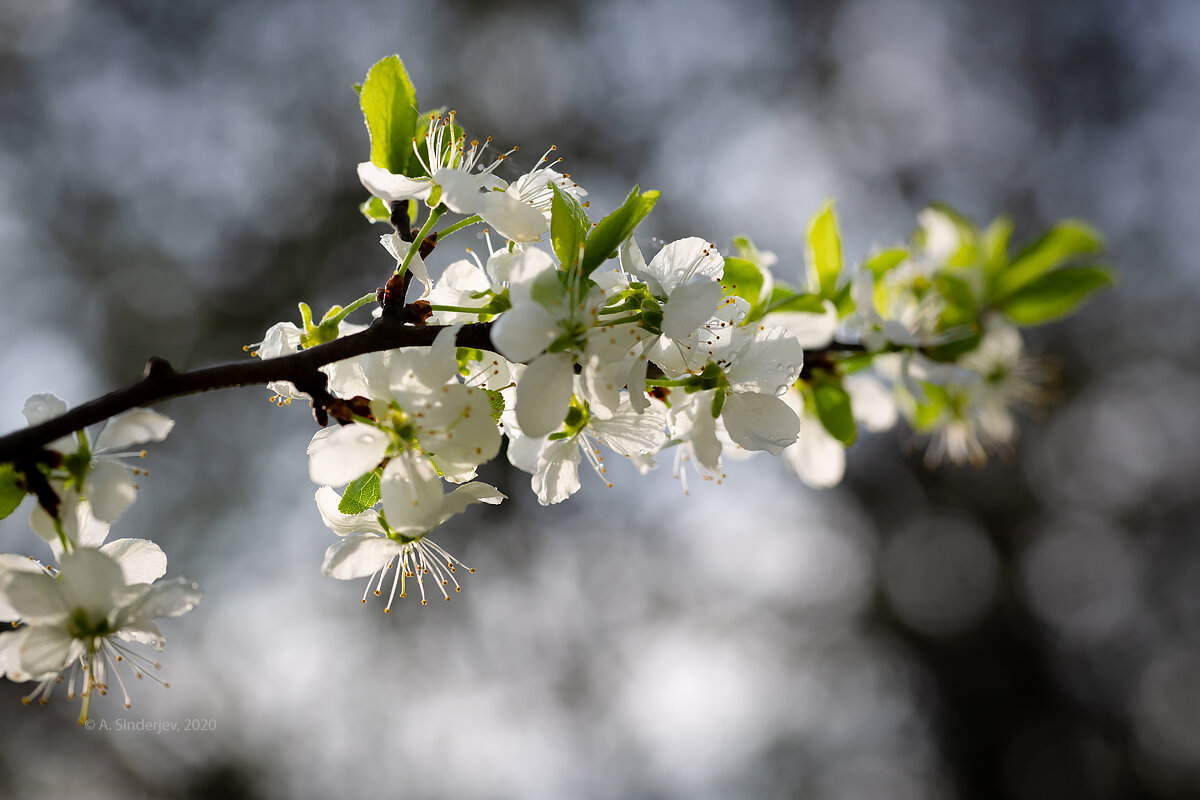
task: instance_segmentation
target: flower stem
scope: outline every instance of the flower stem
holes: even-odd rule
[[[344,308],[336,315],[335,322],[339,323],[346,318],[349,314],[371,302],[375,302],[377,296],[374,291],[359,298],[349,305]]]
[[[431,303],[430,308],[434,311],[456,312],[480,314],[490,313],[490,306],[476,308],[450,305],[432,305]]]
[[[482,217],[476,214],[454,223],[438,233],[439,240],[447,237],[465,228],[482,221]]]
[[[645,383],[648,386],[669,388],[680,387],[687,385],[685,380],[656,379],[646,379]]]
[[[412,258],[418,251],[428,235],[432,231],[433,227],[444,211],[437,209],[433,209],[430,213],[425,223],[416,236],[410,246],[401,265],[396,271],[396,275],[403,276],[407,270]]]
[[[622,324],[635,323],[641,320],[641,313],[636,313],[628,316],[619,318],[615,320],[607,321],[603,323],[606,326],[613,326]]]

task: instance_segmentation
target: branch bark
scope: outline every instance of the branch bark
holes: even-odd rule
[[[170,398],[219,389],[287,381],[316,398],[329,396],[325,389],[326,376],[318,369],[322,366],[368,353],[408,346],[429,346],[444,326],[408,326],[393,317],[385,316],[377,320],[366,330],[284,357],[262,360],[257,359],[218,365],[179,373],[164,359],[152,358],[148,361],[144,377],[139,381],[82,404],[55,418],[38,425],[15,431],[0,438],[0,462],[25,460],[54,440],[133,408],[148,406]],[[490,338],[491,322],[464,325],[456,338],[459,346],[494,351]]]

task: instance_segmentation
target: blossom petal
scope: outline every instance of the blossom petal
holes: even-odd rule
[[[314,436],[308,448],[310,477],[314,483],[331,486],[340,486],[350,482],[375,468],[382,460],[390,444],[389,438],[381,431],[369,425],[358,422],[335,429],[325,428]]]
[[[402,549],[400,543],[387,538],[369,534],[361,534],[341,539],[327,548],[321,569],[323,575],[341,580],[358,578],[374,574],[384,567]]]
[[[682,339],[690,335],[699,327],[710,319],[718,306],[722,294],[721,285],[714,280],[697,280],[680,285],[670,294],[663,308],[662,332],[673,339]]]
[[[34,559],[14,554],[0,554],[0,622],[14,621],[20,618],[20,614],[8,601],[6,591],[6,584],[11,576],[17,574],[44,574],[42,566]]]
[[[473,481],[460,486],[445,496],[442,509],[441,522],[445,521],[455,514],[460,513],[469,505],[477,503],[497,505],[508,497],[491,485],[481,482]]]
[[[803,419],[798,441],[783,452],[785,461],[804,483],[814,488],[827,488],[837,485],[844,477],[846,458],[846,448],[829,433],[815,416],[806,414]]]
[[[544,351],[546,347],[554,341],[558,334],[558,326],[553,316],[540,305],[530,301],[518,309],[501,315],[495,322],[492,329],[492,340],[499,352],[508,360],[516,362],[527,362]]]
[[[443,501],[443,484],[431,462],[423,456],[407,452],[392,459],[383,472],[380,489],[382,502],[387,524],[392,530],[404,535],[419,535],[427,532],[437,525]]]
[[[655,278],[668,294],[673,293],[676,287],[700,277],[708,277],[715,281],[719,280],[724,270],[724,261],[715,247],[703,239],[696,237],[688,237],[667,244],[657,253],[646,268],[647,273]]]
[[[730,439],[748,450],[764,450],[777,456],[786,447],[795,442],[800,430],[800,421],[795,412],[779,397],[752,392],[738,392],[729,396],[725,403],[722,415]]]
[[[136,498],[137,490],[130,470],[120,462],[112,459],[100,459],[90,469],[84,482],[84,492],[88,499],[97,518],[106,522],[112,522],[131,505]]]
[[[63,555],[60,561],[60,573],[57,582],[66,607],[73,613],[81,609],[93,620],[107,618],[115,607],[126,599],[129,588],[120,565],[109,556],[97,549],[79,548],[70,553]]]
[[[156,442],[164,440],[173,428],[175,423],[172,419],[160,413],[147,409],[136,408],[117,415],[108,421],[98,435],[93,450],[98,453],[149,442]]]
[[[543,354],[535,359],[523,373],[517,387],[516,415],[518,424],[527,436],[543,436],[558,428],[567,414],[573,387],[573,357],[566,353]]]
[[[387,203],[410,199],[424,199],[429,196],[433,184],[427,179],[419,180],[391,173],[370,162],[360,162],[357,167],[358,176],[364,187],[372,194]]]
[[[343,513],[338,508],[341,499],[333,489],[324,485],[315,492],[315,500],[320,514],[326,526],[339,536],[363,533],[382,535],[384,531],[378,520],[378,511],[370,510],[354,514]]]
[[[549,229],[549,223],[540,210],[512,195],[506,191],[489,193],[483,197],[480,208],[477,213],[494,229],[502,236],[509,240],[520,243],[537,242]]]
[[[65,629],[55,626],[38,626],[32,628],[19,647],[20,668],[35,676],[59,672],[68,665],[72,651],[73,638]]]
[[[157,544],[146,539],[124,538],[107,543],[101,547],[100,551],[114,560],[120,567],[126,584],[151,583],[162,577],[166,573],[167,559],[165,554]]]
[[[395,259],[397,268],[402,264],[410,246],[409,242],[404,241],[397,232],[380,236],[380,242],[388,252]],[[416,251],[409,261],[408,270],[424,287],[423,296],[427,295],[432,288],[433,284],[425,264],[420,254]]]
[[[803,349],[819,349],[828,346],[832,340],[838,324],[838,316],[836,308],[831,301],[825,300],[823,304],[824,311],[820,313],[788,312],[773,312],[766,317],[765,322],[789,331],[799,342]]]
[[[843,386],[849,395],[854,418],[868,430],[875,432],[887,430],[896,425],[898,414],[897,404],[892,394],[882,382],[873,376],[861,373],[847,375],[843,380]]]
[[[549,442],[540,455],[538,467],[533,476],[531,483],[541,505],[550,505],[566,500],[580,488],[578,469],[581,458],[579,446],[574,437]]]
[[[35,426],[66,413],[68,406],[62,399],[51,393],[38,393],[29,397],[25,402],[22,412],[26,419],[29,426]]]
[[[16,612],[12,615],[29,624],[35,625],[47,623],[53,624],[65,619],[71,610],[60,588],[59,582],[44,573],[35,574],[22,572],[10,576],[0,587],[0,595],[9,612]]]

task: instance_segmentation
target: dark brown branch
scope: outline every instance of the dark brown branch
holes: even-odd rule
[[[280,358],[230,363],[179,373],[164,359],[152,358],[148,361],[144,378],[134,383],[82,404],[47,422],[0,437],[0,462],[27,461],[48,443],[133,408],[148,406],[169,398],[219,389],[287,381],[314,397],[320,411],[332,397],[325,389],[326,377],[319,367],[359,355],[407,346],[429,346],[444,326],[411,326],[386,316],[375,321],[367,330]],[[491,322],[464,325],[457,337],[459,346],[493,350],[490,336]]]

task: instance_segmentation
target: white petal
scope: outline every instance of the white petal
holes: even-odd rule
[[[567,499],[580,488],[578,469],[581,457],[579,446],[574,437],[549,442],[540,455],[538,467],[532,479],[531,483],[541,505],[555,504]]]
[[[129,447],[133,445],[164,440],[175,425],[172,419],[152,410],[139,408],[127,411],[112,418],[106,423],[97,438],[93,450],[98,453]]]
[[[390,460],[381,479],[381,499],[388,527],[403,535],[419,535],[427,532],[437,525],[443,500],[443,484],[431,462],[422,455],[406,452]]]
[[[837,485],[844,477],[846,457],[845,447],[829,433],[815,416],[805,414],[797,443],[784,450],[784,459],[804,483],[814,488],[827,488]]]
[[[718,306],[722,292],[720,284],[713,280],[699,280],[680,285],[672,292],[663,308],[662,332],[673,339],[682,339],[690,335],[699,327],[710,319]]]
[[[70,611],[58,581],[46,574],[22,572],[10,575],[0,589],[8,611],[16,613],[12,615],[29,624],[55,623],[66,618]]]
[[[854,418],[868,430],[876,432],[887,430],[896,425],[898,414],[897,405],[891,393],[883,383],[873,376],[861,372],[844,377],[843,386],[849,395]]]
[[[445,496],[442,511],[440,522],[444,522],[451,516],[461,512],[469,505],[477,503],[483,503],[495,505],[500,503],[508,497],[489,484],[474,481],[460,486]]]
[[[717,250],[708,242],[697,237],[690,237],[672,242],[664,246],[654,257],[647,268],[647,272],[657,280],[668,294],[673,293],[676,287],[702,276],[710,278],[715,281],[720,279],[724,268],[724,261]]]
[[[492,340],[498,350],[506,359],[516,362],[526,362],[543,352],[548,345],[554,341],[558,334],[558,325],[553,316],[540,305],[531,302],[502,314],[495,322],[492,329]]]
[[[20,615],[17,611],[8,601],[6,591],[6,585],[11,576],[18,574],[43,574],[42,566],[36,561],[30,558],[14,554],[0,554],[0,622],[7,622],[19,619]]]
[[[721,414],[728,433],[732,440],[747,450],[764,450],[776,456],[786,447],[795,442],[800,429],[800,421],[795,412],[779,397],[752,392],[738,392],[728,396]]]
[[[165,554],[157,544],[145,539],[125,538],[112,541],[102,546],[100,551],[114,560],[120,567],[126,584],[152,583],[163,576],[166,572],[167,560]]]
[[[310,477],[314,483],[331,486],[339,486],[350,482],[375,468],[382,460],[390,443],[389,438],[381,431],[369,425],[358,422],[335,429],[324,429],[316,434],[308,447]]]
[[[627,397],[623,397],[617,413],[610,419],[592,419],[589,427],[601,442],[621,455],[632,456],[651,456],[657,453],[667,441],[666,426],[666,408],[659,403],[654,403],[640,415],[633,409]]]
[[[764,319],[764,323],[787,330],[796,338],[803,349],[819,349],[828,346],[832,340],[838,324],[838,316],[836,308],[830,300],[824,300],[824,313],[784,312],[773,312]]]
[[[25,638],[19,649],[20,665],[23,670],[36,676],[62,671],[68,665],[72,651],[73,638],[61,627],[39,626],[33,628]]]
[[[361,162],[357,168],[358,176],[364,187],[373,195],[388,203],[400,200],[427,198],[432,188],[432,183],[428,180],[418,180],[391,173],[369,162]]]
[[[478,173],[471,174],[458,169],[444,168],[438,170],[433,177],[434,182],[441,188],[440,202],[455,213],[469,216],[480,212],[484,207],[485,196],[482,192],[486,176]]]
[[[35,426],[66,413],[68,406],[63,400],[50,393],[39,393],[31,396],[26,400],[22,412],[26,419],[29,426]]]
[[[71,553],[63,555],[60,561],[59,590],[68,609],[75,611],[82,608],[92,620],[107,618],[116,606],[127,599],[128,586],[121,568],[112,558],[99,550],[87,548],[78,548]]]
[[[145,589],[137,601],[124,611],[120,625],[139,625],[150,633],[157,634],[157,628],[147,624],[151,619],[159,617],[178,617],[193,610],[203,597],[203,592],[197,584],[181,577],[165,581],[161,581]],[[161,647],[161,639],[157,646]]]
[[[409,242],[404,241],[397,232],[380,236],[380,242],[395,260],[397,268],[402,264],[410,246]],[[422,258],[418,252],[413,254],[408,266],[408,270],[424,287],[423,296],[432,289],[432,281]]]
[[[329,546],[326,551],[321,570],[324,575],[341,580],[358,578],[374,574],[384,567],[401,549],[400,543],[387,538],[369,534],[362,534],[341,539]]]
[[[803,362],[803,350],[795,336],[781,328],[764,328],[756,332],[753,339],[736,357],[727,373],[729,381],[735,390],[765,393],[774,395],[793,383],[799,375]]]
[[[382,535],[384,531],[378,520],[378,511],[370,510],[355,514],[346,514],[337,509],[341,499],[333,489],[325,485],[316,491],[315,500],[320,514],[326,526],[339,536],[361,533],[373,533]]]
[[[549,224],[541,211],[506,192],[493,192],[484,196],[479,213],[487,223],[506,239],[520,243],[537,242],[549,229]]]
[[[88,472],[84,485],[84,491],[97,518],[106,522],[112,522],[134,502],[137,492],[130,469],[120,462],[115,460],[102,458],[96,462]]]
[[[506,452],[509,462],[519,469],[531,474],[535,472],[542,447],[546,444],[546,439],[538,437],[529,437],[514,433],[510,427],[509,432],[509,442]]]
[[[592,413],[597,419],[610,419],[618,407],[621,399],[620,390],[621,382],[615,377],[613,365],[605,363],[597,356],[589,356],[579,377],[580,396],[588,403]]]
[[[517,386],[516,417],[522,431],[529,436],[543,436],[553,431],[561,425],[568,411],[573,385],[573,358],[564,352],[538,356],[523,373]]]

